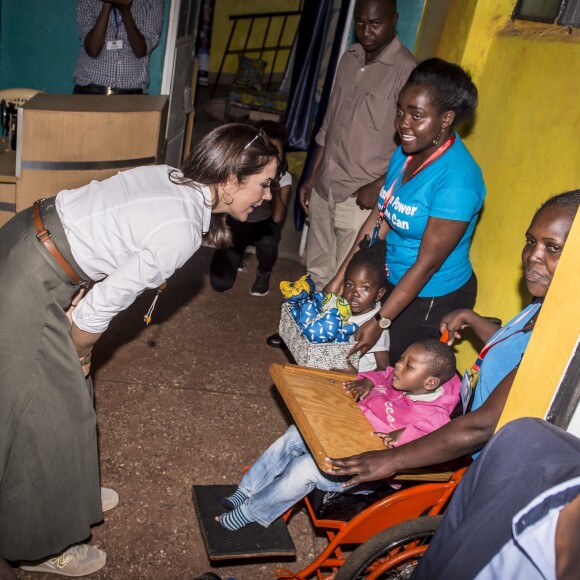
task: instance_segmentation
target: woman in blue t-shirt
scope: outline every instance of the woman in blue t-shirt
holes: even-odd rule
[[[345,268],[362,238],[367,236],[387,239],[386,264],[389,283],[387,297],[375,318],[364,324],[356,335],[357,345],[353,350],[365,353],[376,341],[384,329],[391,327],[391,360],[398,360],[409,344],[426,337],[437,337],[439,321],[445,313],[458,308],[471,308],[475,303],[477,284],[469,258],[469,250],[475,225],[485,197],[485,188],[481,170],[453,128],[473,116],[477,103],[477,89],[466,72],[457,65],[434,58],[421,62],[411,74],[398,99],[395,124],[401,143],[393,155],[376,207],[363,225],[351,252],[325,290],[339,292],[343,282]]]

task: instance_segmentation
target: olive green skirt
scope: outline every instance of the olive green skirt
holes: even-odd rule
[[[72,544],[85,540],[91,534],[90,525],[102,520],[96,426],[91,383],[84,378],[75,348],[70,337],[70,323],[64,311],[77,289],[36,238],[32,222],[32,210],[28,209],[18,214],[0,230],[0,555],[9,560],[35,560],[59,553]],[[60,251],[79,274],[85,277],[74,261],[54,207],[53,198],[43,202],[43,219]]]

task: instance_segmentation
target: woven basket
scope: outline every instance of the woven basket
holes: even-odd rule
[[[352,336],[349,343],[313,343],[300,333],[300,329],[290,312],[290,306],[285,302],[281,308],[281,313],[279,333],[298,365],[326,370],[335,369],[348,369],[347,360],[347,354],[353,345]],[[350,356],[349,361],[357,370],[360,356],[358,352]]]

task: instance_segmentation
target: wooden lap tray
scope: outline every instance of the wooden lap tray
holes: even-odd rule
[[[350,395],[343,388],[343,382],[357,378],[354,374],[308,368],[292,365],[272,364],[269,370],[271,376],[290,412],[314,459],[321,470],[325,472],[329,467],[324,458],[343,458],[369,451],[386,450],[382,440],[376,436],[372,435],[373,427]],[[452,475],[449,471],[434,473],[429,469],[412,470],[409,474],[399,475],[395,479],[439,481],[448,481]]]
[[[336,458],[347,457],[367,451],[385,449],[381,439],[372,435],[373,428],[351,396],[343,388],[343,381],[355,379],[357,376],[347,373],[307,368],[294,365],[273,364],[270,368],[270,374],[293,417],[315,460],[321,470],[325,471],[330,467],[325,461],[326,457]]]

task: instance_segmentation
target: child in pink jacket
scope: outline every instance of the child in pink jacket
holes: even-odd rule
[[[434,339],[425,339],[410,346],[395,366],[383,371],[370,371],[360,374],[358,380],[346,382],[343,386],[358,399],[361,408],[387,445],[399,445],[431,432],[450,420],[450,415],[459,401],[460,380],[455,373],[455,356],[451,347]],[[295,425],[270,446],[245,474],[234,494],[222,500],[222,505],[230,510],[215,519],[225,528],[234,531],[254,521],[266,527],[316,487],[324,491],[343,492],[343,484],[350,478],[334,476],[320,471]],[[349,493],[357,493],[356,487],[349,489]]]
[[[461,382],[455,372],[455,357],[450,348],[434,339],[427,339],[411,344],[394,367],[390,367],[382,371],[371,371],[359,373],[357,380],[344,383],[345,389],[352,393],[376,432],[382,436],[386,445],[390,447],[406,443],[432,432],[449,422],[451,414],[458,402]]]

